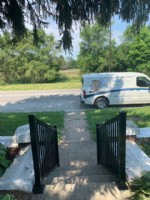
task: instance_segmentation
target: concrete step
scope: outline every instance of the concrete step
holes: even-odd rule
[[[68,176],[72,177],[74,176],[89,175],[97,175],[112,174],[107,169],[102,166],[91,166],[81,168],[69,167],[61,167],[55,168],[55,170],[50,173],[47,177],[47,178],[57,176]]]
[[[65,176],[51,177],[47,178],[44,180],[44,184],[51,184],[53,185],[59,183],[68,184],[72,184],[89,183],[98,183],[109,182],[113,182],[117,181],[116,177],[115,176],[106,174],[107,175],[81,175],[75,176],[77,175],[69,176]]]
[[[47,176],[47,178],[51,177],[60,176],[68,176],[72,177],[76,176],[89,175],[100,175],[111,174],[106,170],[83,170],[79,169],[75,170],[64,170],[60,169],[62,170],[57,170],[52,172],[52,173]]]
[[[70,183],[89,182],[107,182],[116,181],[116,176],[109,171],[101,165],[94,165],[92,166],[88,166],[81,168],[77,168],[69,166],[67,167],[59,167],[57,168],[52,172],[44,179],[44,183],[47,184],[55,184],[59,182]]]
[[[130,192],[128,190],[126,191],[120,191],[115,183],[82,183],[70,184],[58,183],[54,185],[46,185],[45,187],[44,194],[32,195],[32,200],[117,200],[125,200],[127,196],[128,197],[130,196]]]

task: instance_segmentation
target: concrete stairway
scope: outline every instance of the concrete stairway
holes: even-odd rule
[[[58,168],[48,176],[45,178],[44,182],[46,185],[51,184],[51,185],[55,185],[59,183],[64,184],[82,184],[99,183],[110,182],[114,182],[116,181],[116,177],[114,176],[109,172],[101,166],[94,166],[94,165],[90,167],[77,168],[71,169],[66,167],[62,167]]]
[[[47,176],[44,180],[45,187],[44,194],[33,195],[32,198],[34,200],[108,200],[123,200],[129,195],[129,191],[119,191],[119,190],[115,182],[117,178],[101,165],[98,166],[96,162],[96,143],[91,140],[88,128],[86,121],[84,112],[73,112],[71,113],[66,113],[65,120],[65,128],[62,133],[62,140],[59,146],[60,166]]]

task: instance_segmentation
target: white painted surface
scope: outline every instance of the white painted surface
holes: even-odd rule
[[[15,136],[0,136],[0,144],[2,144],[7,147],[15,147],[19,145],[16,143],[16,139]]]
[[[127,120],[126,125],[126,135],[130,136],[131,135],[136,135],[140,133],[140,130],[137,125],[133,122],[129,120]]]
[[[126,142],[126,171],[127,179],[130,183],[134,178],[140,177],[143,172],[150,171],[150,159],[141,149],[135,142],[127,141]]]
[[[7,170],[4,175],[0,180],[0,190],[18,190],[27,192],[31,192],[33,187],[34,181],[34,174],[32,156],[31,148],[30,146],[23,150],[21,151],[20,156],[19,156],[15,159],[13,163]],[[140,148],[136,143],[127,141],[126,144],[126,171],[127,179],[130,183],[135,177],[140,177],[143,172],[146,171],[150,171],[150,159]],[[17,138],[17,142],[29,142],[29,125],[25,125],[20,127],[16,130],[17,135],[13,136],[1,136],[0,139],[0,143],[4,144],[4,145],[9,147],[10,146],[17,145],[16,140],[16,136]],[[134,135],[137,130],[133,130],[137,128],[136,127],[135,125],[134,127],[132,123],[127,123],[127,134],[132,134]],[[149,132],[150,128],[141,128],[139,134],[144,134],[149,137]]]
[[[150,127],[145,127],[147,128],[140,128],[140,131],[138,135],[137,134],[137,138],[150,138]]]
[[[17,128],[15,132],[16,142],[19,143],[30,143],[30,133],[29,124],[27,124],[22,126],[21,126]]]
[[[0,180],[0,190],[16,190],[28,192],[32,192],[32,190],[34,182],[34,174],[32,156],[31,148],[29,145],[28,147],[21,151],[19,156],[16,158],[15,159],[12,165],[7,169],[5,173]]]

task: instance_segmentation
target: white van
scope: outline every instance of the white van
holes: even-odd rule
[[[85,104],[94,105],[98,108],[104,108],[110,105],[115,105],[136,104],[149,104],[150,102],[150,78],[146,75],[141,73],[129,72],[114,72],[110,73],[106,73],[86,74],[82,75],[82,89],[80,97],[80,101]]]

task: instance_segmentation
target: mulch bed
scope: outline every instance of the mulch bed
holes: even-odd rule
[[[13,161],[14,159],[19,153],[21,149],[21,147],[17,146],[19,147],[15,147],[7,148],[8,151],[7,152],[6,158],[9,160]]]

